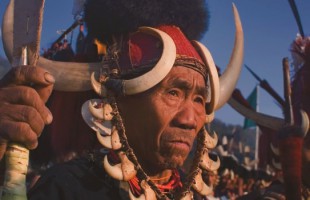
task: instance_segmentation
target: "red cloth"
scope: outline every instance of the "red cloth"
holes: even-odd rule
[[[177,170],[174,170],[170,179],[168,183],[162,185],[156,184],[156,185],[161,192],[165,194],[166,193],[170,191],[174,190],[177,188],[181,188],[182,186],[182,184],[179,173]],[[138,197],[142,194],[143,194],[142,188],[140,187],[138,178],[136,177],[134,177],[134,178],[129,181],[128,181],[130,188],[131,192],[135,195],[134,196]]]
[[[302,152],[303,138],[299,137],[294,137],[290,136],[292,137],[281,138],[279,145],[281,154],[281,161],[282,167],[285,186],[286,198],[288,200],[301,200],[301,176],[302,158],[301,154]]]
[[[64,161],[70,157],[73,152],[78,153],[95,148],[98,143],[93,130],[85,123],[81,115],[81,105],[88,100],[94,98],[98,98],[93,91],[79,92],[66,92],[54,91],[47,104],[53,115],[53,120],[52,124],[47,126],[39,140],[39,146],[33,153],[33,161],[40,163],[47,163],[50,161],[57,161],[59,162]]]

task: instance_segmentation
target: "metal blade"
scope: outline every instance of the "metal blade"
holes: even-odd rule
[[[27,56],[28,64],[32,65],[36,65],[36,62],[39,57],[40,42],[42,25],[43,14],[44,0],[11,0],[8,10],[13,8],[13,33],[13,56],[12,65],[14,66],[20,64],[22,53],[24,48],[27,48]]]

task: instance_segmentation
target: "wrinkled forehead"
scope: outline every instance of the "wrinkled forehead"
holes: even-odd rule
[[[206,81],[204,76],[197,70],[195,70],[186,66],[179,65],[175,65],[168,74],[163,81],[169,82],[171,83],[175,82],[176,83],[180,83],[180,84],[188,87],[192,87],[194,84],[205,88],[206,86]]]
[[[181,90],[187,94],[192,94],[201,96],[207,101],[209,94],[208,86],[206,84],[204,77],[198,72],[189,68],[182,66],[174,66],[164,79],[152,89],[150,89],[148,93],[158,93],[155,91],[160,90],[169,91],[173,89],[176,89]]]

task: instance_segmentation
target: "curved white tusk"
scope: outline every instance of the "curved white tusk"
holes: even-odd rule
[[[202,172],[200,169],[199,172],[195,177],[195,180],[192,186],[199,194],[204,195],[208,195],[212,193],[213,191],[213,187],[210,187],[203,181],[202,176]]]
[[[218,156],[217,155],[217,159],[218,160],[214,161],[209,157],[208,151],[205,151],[202,156],[200,162],[200,164],[201,168],[202,168],[208,171],[216,171],[220,166],[220,160]]]
[[[202,58],[205,64],[208,68],[209,75],[209,79],[211,94],[209,94],[210,96],[210,101],[208,102],[206,102],[206,113],[211,115],[212,117],[212,114],[219,100],[219,96],[220,86],[218,74],[216,67],[210,52],[209,51],[204,45],[197,41],[192,41],[193,46],[194,46]]]
[[[174,64],[176,56],[176,48],[174,43],[172,39],[169,35],[164,32],[154,28],[148,27],[140,27],[139,30],[141,31],[160,38],[163,44],[163,49],[162,56],[154,67],[148,72],[136,78],[128,80],[124,80],[123,83],[124,94],[129,95],[140,93],[149,89],[157,84],[166,77],[166,76],[170,71]]]
[[[157,198],[156,199],[156,195],[155,193],[147,183],[145,180],[142,180],[140,186],[141,184],[141,188],[142,188],[144,193],[139,196],[140,197],[136,197],[132,194],[131,190],[129,190],[129,194],[130,200],[156,200]]]
[[[306,136],[307,132],[308,134],[309,128],[309,120],[308,116],[306,112],[302,110],[300,110],[301,116],[301,134],[302,132],[303,136]]]
[[[102,110],[103,114],[103,120],[107,121],[111,121],[113,117],[113,113],[112,115],[113,110],[112,106],[108,103],[105,103]]]
[[[216,146],[218,142],[218,138],[216,132],[213,133],[213,137],[211,137],[209,133],[208,134],[207,130],[203,131],[205,132],[205,139],[204,143],[207,148],[209,149],[213,149],[215,146],[216,148]]]
[[[117,164],[113,166],[111,166],[108,160],[107,156],[105,156],[104,159],[104,163],[103,163],[105,171],[113,178],[117,180],[123,180],[124,178],[123,173],[121,167],[121,163]]]
[[[155,192],[152,189],[145,180],[142,180],[140,186],[141,184],[141,188],[143,189],[145,197],[147,197],[144,199],[149,200],[155,200],[157,199],[156,196]]]
[[[92,128],[96,131],[101,133],[101,135],[105,136],[109,135],[107,136],[111,135],[111,129],[112,125],[111,121],[97,122],[99,121],[94,120],[92,121],[94,126],[91,126],[91,128]]]
[[[102,63],[81,63],[65,62],[53,61],[40,57],[36,65],[45,69],[51,73],[55,78],[55,82],[54,89],[61,91],[83,91],[92,90],[90,78],[91,76],[91,72],[99,73],[100,68],[102,67]]]
[[[4,51],[9,61],[12,63],[13,47],[13,32],[14,14],[14,1],[10,1],[10,2],[7,7],[3,17],[2,26],[2,39]]]
[[[113,117],[112,112],[113,110],[110,104],[106,103],[104,103],[103,107],[98,108],[94,107],[99,104],[96,102],[89,101],[89,110],[93,117],[96,117],[94,118],[106,121],[111,121]]]
[[[94,71],[91,75],[91,84],[93,89],[98,95],[102,97],[106,97],[107,95],[107,89],[99,82],[95,79],[95,75]]]
[[[96,117],[94,118],[102,120],[104,119],[103,112],[103,107],[99,108],[94,107],[97,105],[99,105],[95,102],[89,101],[89,110],[93,117]]]
[[[273,130],[277,131],[283,127],[284,125],[284,120],[280,118],[270,116],[257,112],[253,111],[253,110],[246,107],[241,104],[234,99],[232,98],[230,98],[228,102],[230,106],[231,106],[238,112],[242,115],[254,121],[258,124],[262,126],[267,127]]]
[[[193,195],[192,192],[188,191],[190,192],[187,192],[185,196],[181,197],[181,199],[179,200],[192,200],[193,199]]]
[[[130,189],[129,190],[128,194],[129,192],[129,199],[132,200],[146,200],[146,196],[143,194],[142,193],[139,197],[135,197],[132,193]]]
[[[128,181],[135,177],[137,173],[137,169],[136,171],[134,164],[129,160],[127,156],[124,152],[121,152],[120,151],[119,156],[121,160],[121,171],[122,169],[123,179],[124,181]]]
[[[272,151],[276,156],[280,156],[280,152],[278,147],[277,149],[271,142],[270,147]]]
[[[230,61],[220,78],[220,96],[218,104],[216,106],[215,110],[217,110],[223,106],[228,100],[231,96],[232,93],[235,88],[237,82],[241,71],[243,61],[244,47],[244,39],[242,26],[239,15],[238,11],[234,4],[233,5],[233,10],[235,22],[236,31],[235,36],[235,42],[233,51],[231,55]]]
[[[112,106],[108,103],[106,103],[103,108],[103,118],[104,116],[103,120],[110,121],[112,120],[113,116],[112,111],[113,113],[113,109]]]
[[[90,102],[91,100],[92,104],[96,103],[98,104],[102,102],[102,100],[100,99],[93,99],[85,102],[82,106],[81,113],[84,120],[90,128],[91,127],[94,131],[99,132],[100,132],[100,134],[104,136],[109,135],[111,135],[112,124],[111,121],[105,121],[101,122],[97,121],[91,113],[89,107]]]
[[[112,149],[112,140],[111,136],[102,136],[98,130],[96,133],[97,139],[101,145],[103,145],[105,148]]]
[[[206,117],[205,124],[211,123],[214,119],[215,116],[213,111],[211,114],[207,114]]]
[[[282,166],[280,162],[276,162],[275,159],[272,159],[272,164],[274,167],[275,168],[278,170],[282,170]]]
[[[119,150],[122,146],[122,144],[120,140],[118,132],[116,128],[113,128],[111,136],[111,142],[112,146],[111,144],[113,150]]]

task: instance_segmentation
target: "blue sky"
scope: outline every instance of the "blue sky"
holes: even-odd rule
[[[298,29],[288,2],[284,0],[262,0],[258,1],[236,0],[234,2],[238,9],[242,20],[245,37],[245,52],[244,63],[246,64],[260,76],[268,81],[271,86],[283,97],[282,62],[282,58],[290,56],[289,48],[298,33]],[[208,47],[212,54],[216,63],[223,71],[229,59],[234,39],[234,29],[232,9],[232,0],[207,0],[209,7],[211,17],[208,31],[201,41]],[[45,6],[44,21],[42,33],[41,47],[47,48],[59,36],[56,31],[68,28],[73,23],[72,8],[73,0],[45,0]],[[259,111],[271,115],[282,117],[282,112],[271,97],[263,89],[259,89]],[[226,123],[242,125],[244,118],[227,105],[216,113],[216,118],[220,119]],[[244,67],[237,86],[245,96],[248,96],[253,89],[258,83]],[[299,10],[305,34],[310,34],[310,1],[300,0],[295,0]],[[0,12],[1,22],[4,10],[9,0],[0,0]],[[0,48],[0,55],[4,57],[1,41]],[[77,35],[77,29],[73,34]]]

